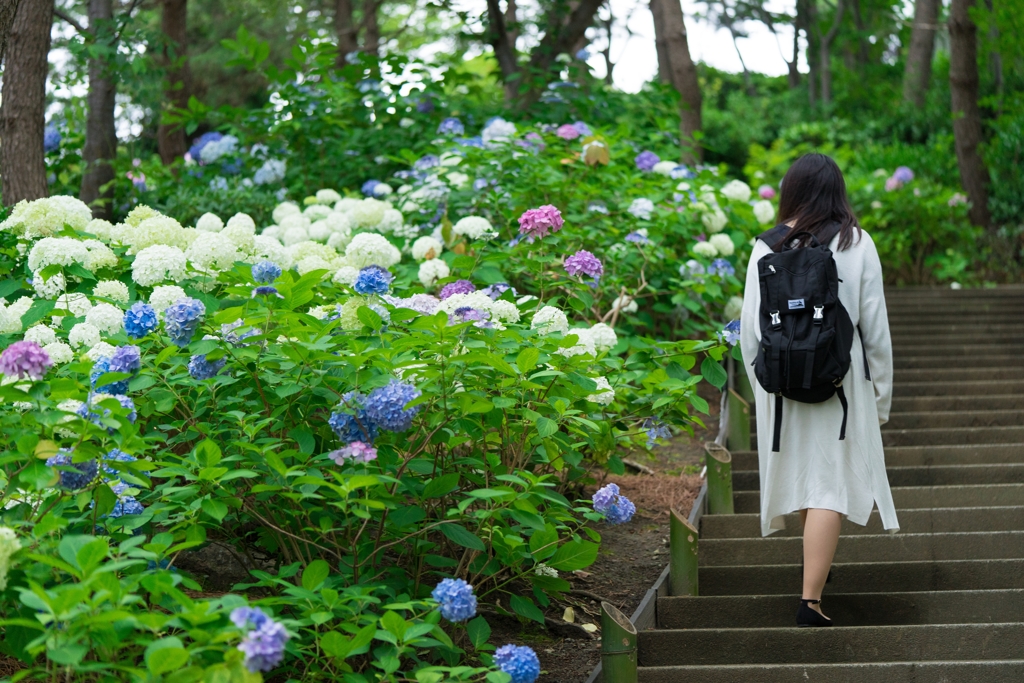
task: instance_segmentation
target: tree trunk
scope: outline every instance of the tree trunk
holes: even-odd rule
[[[363,15],[362,23],[364,39],[363,44],[363,49],[367,54],[378,55],[379,53],[381,35],[378,15],[380,4],[380,0],[364,0]]]
[[[955,146],[962,185],[972,203],[969,214],[972,224],[986,226],[990,224],[987,189],[989,182],[989,174],[979,150],[982,139],[981,119],[978,104],[979,79],[977,61],[977,28],[970,16],[970,10],[974,4],[974,0],[952,0],[948,25],[950,40],[950,80]]]
[[[501,72],[506,103],[513,104],[518,96],[520,82],[518,76],[518,65],[516,57],[514,44],[508,30],[505,20],[505,14],[501,11],[499,0],[487,0],[489,39]]]
[[[2,63],[8,41],[20,0],[0,0],[0,65]]]
[[[907,53],[903,85],[903,102],[919,108],[923,108],[931,78],[936,31],[941,0],[916,0],[910,43]]]
[[[80,199],[92,208],[94,217],[108,219],[112,218],[114,168],[112,163],[116,156],[115,98],[116,84],[102,51],[99,56],[92,56],[88,61],[89,87],[87,98],[88,110],[86,126],[86,136],[83,154],[84,171],[80,193]],[[90,0],[88,9],[89,27],[97,47],[111,49],[114,43],[113,6],[112,0]]]
[[[857,31],[857,51],[855,54],[855,61],[858,69],[862,68],[869,62],[869,50],[866,38],[867,31],[865,27],[861,10],[860,0],[850,0],[852,13],[855,27]]]
[[[352,0],[336,0],[335,9],[334,25],[337,38],[338,52],[336,63],[337,69],[345,66],[348,55],[358,51],[357,30],[354,19],[354,8]]]
[[[683,162],[692,165],[700,162],[703,151],[693,135],[702,129],[702,98],[696,68],[688,50],[688,39],[680,0],[651,0],[650,5],[654,20],[656,45],[660,54],[664,54],[665,66],[669,74],[668,80],[680,94],[680,124]]]
[[[798,67],[799,55],[799,42],[800,26],[798,20],[794,22],[792,61],[787,61],[788,72],[787,77],[789,89],[792,90],[799,87],[801,79]]]
[[[1005,86],[1003,63],[1002,56],[997,49],[992,49],[989,53],[989,61],[998,101],[996,116],[1001,116],[1003,108],[1003,98]],[[995,21],[991,21],[989,28],[988,37],[992,45],[996,45],[999,38],[999,30]],[[986,0],[986,6],[990,16],[993,11],[993,0]]]
[[[608,9],[609,13],[608,18],[605,22],[605,27],[607,40],[605,48],[602,53],[604,58],[606,68],[605,83],[609,86],[613,85],[613,74],[614,64],[611,59],[612,30],[614,25],[614,17],[609,3]]]
[[[752,78],[738,45],[737,41],[738,37],[734,28],[729,25],[729,32],[730,32],[734,49],[741,64],[743,78],[746,94],[750,97],[754,97],[756,92],[752,82]]]
[[[802,24],[807,42],[807,61],[809,69],[808,88],[808,100],[811,110],[815,109],[817,105],[817,88],[819,80],[819,39],[820,31],[818,27],[818,18],[815,0],[798,0],[798,18]]]
[[[189,66],[187,56],[187,0],[162,0],[162,11],[161,28],[166,42],[163,53],[163,61],[167,70],[164,94],[164,107],[187,108],[191,83]],[[162,162],[166,165],[184,156],[188,148],[184,129],[179,125],[161,123],[158,130],[158,148]]]
[[[563,19],[565,13],[553,12],[549,14],[549,21],[544,34],[539,43],[532,53],[528,68],[531,78],[530,86],[518,98],[520,109],[526,109],[537,101],[542,91],[542,86],[538,87],[538,83],[542,83],[559,53],[568,53],[585,32],[592,24],[598,9],[606,0],[578,0],[567,18]]]
[[[517,12],[517,5],[516,0],[506,0],[506,8],[504,14],[504,21],[506,30],[508,34],[509,40],[514,52],[516,47],[520,31]]]
[[[819,65],[821,88],[821,104],[826,108],[831,105],[832,97],[831,46],[835,39],[842,21],[845,8],[845,0],[837,0],[833,24],[828,33],[821,37],[819,43]]]
[[[48,56],[54,5],[53,0],[27,0],[20,3],[11,29],[0,97],[0,175],[2,179],[3,203],[10,205],[22,200],[33,200],[47,196],[48,192],[44,154],[44,137],[46,94],[45,89],[48,72]]]

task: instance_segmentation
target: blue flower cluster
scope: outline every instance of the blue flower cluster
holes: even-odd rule
[[[329,425],[341,441],[346,444],[358,441],[370,444],[374,442],[378,434],[378,427],[370,420],[362,406],[363,396],[355,392],[349,392],[343,396],[344,407],[342,412],[334,412],[327,421]]]
[[[191,377],[198,381],[202,381],[211,379],[217,375],[226,365],[227,359],[223,357],[209,362],[205,354],[196,354],[191,357],[188,366],[188,370]]]
[[[740,341],[740,334],[741,322],[738,320],[733,320],[726,324],[722,332],[719,333],[719,339],[725,343],[727,343],[731,346],[735,346]]]
[[[361,191],[365,196],[370,197],[374,197],[377,186],[381,184],[381,181],[374,179],[366,180],[361,187]]]
[[[671,434],[667,425],[657,420],[649,418],[644,423],[643,427],[646,431],[647,437],[647,447],[652,448],[658,438],[669,438]]]
[[[497,300],[507,291],[511,290],[513,297],[517,296],[516,290],[507,283],[502,282],[490,285],[480,290],[483,293],[493,300]]]
[[[46,460],[47,466],[64,468],[59,473],[59,485],[67,489],[72,490],[81,489],[88,485],[96,478],[99,468],[96,460],[89,460],[78,463],[72,463],[72,451],[65,449],[60,449],[57,454]]]
[[[445,578],[432,590],[431,597],[438,603],[442,617],[449,621],[458,622],[468,620],[476,615],[477,605],[477,599],[474,594],[472,586],[462,579]]]
[[[188,152],[192,160],[198,163],[200,161],[200,157],[202,150],[208,143],[220,141],[224,136],[218,132],[208,132],[203,134],[197,139],[193,143]]]
[[[84,403],[75,411],[79,416],[92,422],[98,426],[103,426],[102,419],[110,416],[110,410],[104,408],[102,416],[91,408],[95,407],[95,397],[91,396],[89,402]],[[137,417],[134,403],[132,399],[122,394],[115,394],[111,397],[116,399],[123,409],[128,411],[127,419],[133,424]],[[115,430],[112,427],[108,427],[108,431],[112,434]]]
[[[353,289],[358,293],[364,295],[377,294],[381,295],[389,292],[391,284],[395,277],[387,270],[377,265],[370,265],[360,270],[353,285]]]
[[[125,515],[134,515],[141,514],[144,510],[143,505],[134,497],[130,495],[119,496],[119,499],[111,511],[106,517],[112,519],[121,517]]]
[[[494,662],[501,671],[511,676],[511,683],[533,683],[540,676],[540,662],[535,652],[527,646],[518,646],[509,644],[495,650]]]
[[[63,137],[55,125],[48,125],[44,130],[43,142],[44,146],[44,153],[49,153],[58,150]]]
[[[124,315],[124,325],[127,335],[134,339],[139,339],[144,337],[155,329],[158,324],[158,318],[155,309],[151,306],[142,302],[135,302]]]
[[[725,277],[735,275],[735,268],[729,261],[723,258],[716,258],[711,263],[708,269],[708,274],[724,278]]]
[[[443,119],[437,130],[437,134],[448,135],[455,135],[460,136],[465,134],[465,128],[462,122],[458,118],[450,117]]]
[[[595,511],[604,515],[609,523],[615,525],[628,522],[636,512],[636,507],[630,500],[620,493],[618,485],[611,483],[598,490],[592,497],[593,505]]]
[[[135,462],[136,458],[116,448],[114,448],[103,456],[103,469],[106,474],[115,477],[119,477],[118,471],[105,463],[110,462]]]
[[[413,420],[420,410],[421,406],[405,408],[407,404],[420,397],[421,393],[415,386],[392,379],[388,385],[374,389],[364,401],[363,406],[369,419],[377,426],[388,431],[401,432],[409,429]]]
[[[230,617],[232,622],[241,629],[251,628],[245,635],[237,648],[245,655],[244,664],[251,673],[270,671],[282,661],[287,641],[290,637],[283,625],[276,622],[258,608],[245,607],[234,610]]]
[[[94,364],[90,374],[90,379],[91,387],[95,392],[113,394],[124,394],[128,391],[129,380],[121,380],[104,385],[97,386],[97,382],[101,376],[112,371],[110,365],[111,358],[102,355]]]
[[[274,282],[282,273],[282,268],[272,261],[268,260],[263,260],[253,265],[251,270],[253,279],[256,283],[267,284]]]
[[[164,313],[165,329],[174,344],[183,348],[189,344],[198,327],[205,312],[205,306],[201,301],[191,298],[183,298],[166,309]]]
[[[139,348],[133,345],[126,345],[117,347],[110,358],[108,363],[110,372],[128,373],[133,376],[137,375],[141,367],[141,356]]]
[[[283,297],[275,287],[271,285],[262,285],[255,287],[252,291],[252,297],[262,296],[266,297],[271,296]]]

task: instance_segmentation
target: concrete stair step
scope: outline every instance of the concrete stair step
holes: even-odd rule
[[[991,395],[933,396],[912,396],[894,397],[892,403],[891,416],[903,412],[987,410],[1024,409],[1024,393],[1019,394]]]
[[[893,395],[897,398],[917,396],[949,396],[972,395],[986,393],[993,395],[1015,395],[1024,394],[1024,381],[1016,380],[993,381],[929,382],[904,382],[894,385]]]
[[[638,683],[808,683],[808,681],[830,683],[959,683],[983,681],[987,683],[1018,683],[1024,679],[1024,660],[996,660],[971,662],[951,661],[927,662],[923,661],[835,664],[716,665],[677,667],[640,667]]]
[[[922,336],[931,336],[954,335],[959,334],[972,336],[976,334],[1003,333],[1019,333],[1024,331],[1024,323],[1016,322],[970,324],[947,323],[916,325],[912,324],[904,324],[897,320],[890,320],[890,336],[918,334]]]
[[[987,333],[981,332],[969,334],[963,333],[952,334],[940,331],[924,332],[898,330],[891,333],[891,342],[895,349],[933,344],[943,346],[957,346],[977,344],[982,345],[992,345],[1013,346],[1020,343],[1021,335],[1015,331],[1006,331]]]
[[[941,507],[973,508],[991,506],[1017,506],[1024,505],[1024,483],[1013,483],[1009,484],[961,484],[941,486],[927,486],[893,487],[891,490],[895,507],[899,511]],[[760,494],[758,490],[737,490],[734,494],[734,508],[736,513],[760,513]]]
[[[894,354],[919,357],[924,356],[946,356],[953,357],[983,355],[1019,355],[1024,349],[1024,344],[1019,343],[1011,344],[994,344],[986,343],[974,344],[952,343],[946,344],[942,342],[941,338],[932,338],[930,343],[928,338],[921,338],[920,343],[916,342],[898,346],[894,346]]]
[[[1024,623],[999,624],[939,624],[800,629],[795,627],[764,629],[707,629],[642,631],[639,635],[638,659],[644,666],[802,663],[813,664],[926,660],[931,661],[947,661],[1015,659],[1022,656],[1021,644],[1024,640]]]
[[[1024,425],[1024,408],[1020,409],[957,411],[941,411],[911,412],[890,414],[890,421],[883,426],[883,430],[893,430],[944,427],[950,428],[1004,426],[1015,426]],[[1024,443],[1021,448],[1024,452]]]
[[[886,467],[890,487],[928,487],[958,485],[1013,484],[1024,483],[1024,464],[1018,463],[1002,464],[954,465],[944,465],[909,467]],[[733,471],[733,491],[748,491],[759,490],[760,480],[758,471],[754,470]]]
[[[863,534],[846,537],[839,543],[835,556],[836,563],[902,561],[927,561],[1024,558],[1024,531],[1000,531],[928,533]],[[767,538],[701,539],[699,546],[699,567],[770,565],[801,562],[803,555],[803,539],[798,537],[777,537],[773,535]]]
[[[994,506],[970,508],[935,508],[905,509],[898,512],[900,535],[910,534],[997,531],[1018,531],[1024,529],[1024,499],[1019,506]],[[760,515],[756,513],[726,515],[703,514],[700,523],[700,541],[719,539],[761,538]],[[875,509],[865,527],[843,519],[841,531],[842,537],[858,535],[885,534],[879,514]],[[801,538],[802,530],[799,513],[793,513],[785,517],[786,528],[775,533],[770,538]]]
[[[906,382],[953,382],[1001,380],[1024,380],[1024,366],[1018,367],[1006,367],[976,368],[972,367],[964,368],[958,367],[914,369],[902,369],[894,371],[894,383],[899,384]]]
[[[842,627],[883,625],[1005,623],[1019,622],[1024,614],[1024,589],[974,590],[934,592],[825,594],[823,603],[826,614]],[[657,601],[658,627],[666,629],[747,628],[776,628],[793,626],[797,603],[796,595],[746,595],[740,596],[659,597]]]
[[[968,560],[881,562],[865,562],[832,565],[833,579],[828,585],[827,595],[839,593],[889,593],[923,591],[1014,589],[1024,589],[1024,559],[976,559]],[[802,588],[801,565],[795,564],[702,567],[699,572],[699,590],[701,595],[779,595],[798,596]]]
[[[968,427],[904,429],[887,429],[882,431],[882,442],[885,447],[896,446],[914,446],[941,445],[950,443],[967,444],[1008,443],[1024,443],[1024,426],[999,426],[997,427]],[[757,449],[758,437],[755,433],[751,438],[751,449]]]
[[[920,446],[897,446],[885,448],[885,463],[890,467],[972,464],[1024,463],[1024,444],[1001,444]],[[759,469],[758,453],[754,451],[733,451],[732,456],[732,468],[736,471]]]
[[[960,357],[925,356],[921,357],[905,356],[894,356],[894,367],[897,371],[912,369],[931,369],[1000,367],[1024,367],[1024,357],[1009,355],[992,356]],[[1024,328],[1020,334],[1024,338]]]

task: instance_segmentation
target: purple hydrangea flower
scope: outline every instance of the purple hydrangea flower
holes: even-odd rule
[[[912,181],[915,177],[913,172],[908,166],[899,166],[894,172],[892,176],[894,178],[901,183],[906,183]]]
[[[232,613],[231,618],[236,625],[241,621],[243,628],[251,624],[254,628],[247,632],[238,646],[239,650],[245,654],[244,664],[251,673],[269,671],[279,664],[283,658],[286,643],[290,637],[283,625],[276,622],[257,608],[239,608]]]
[[[27,378],[39,381],[53,364],[49,356],[37,343],[30,341],[20,341],[10,345],[0,355],[0,373],[8,377]]]
[[[421,391],[412,385],[395,380],[392,380],[388,385],[374,389],[366,398],[363,403],[368,419],[376,426],[382,429],[395,432],[402,432],[410,428],[412,421],[421,409],[422,405],[406,408],[407,404],[415,400],[421,395]]]
[[[165,330],[171,338],[172,343],[183,348],[189,344],[198,327],[205,312],[205,306],[201,301],[190,298],[183,298],[166,309],[164,313]]]
[[[735,346],[740,340],[740,334],[741,322],[738,320],[733,320],[726,324],[722,332],[718,335],[720,340],[727,343],[731,346]]]
[[[111,359],[105,355],[96,360],[90,373],[90,382],[93,389],[97,392],[117,395],[127,393],[129,382],[128,380],[121,380],[104,385],[98,386],[97,382],[102,375],[112,371],[110,365]]]
[[[620,493],[618,485],[611,483],[598,490],[592,497],[594,511],[605,515],[608,522],[612,524],[617,524],[628,522],[636,511],[635,505]]]
[[[332,451],[327,456],[338,465],[344,465],[346,461],[367,463],[377,458],[377,450],[371,445],[358,441],[354,441],[343,448]]]
[[[109,372],[127,373],[133,376],[137,375],[141,367],[141,357],[140,350],[137,346],[131,345],[125,345],[116,348],[109,360]]]
[[[453,323],[457,322],[486,321],[490,315],[485,311],[466,306],[458,308],[454,311],[454,318]]]
[[[434,111],[435,106],[432,98],[428,96],[419,97],[416,106],[417,113],[430,113]]]
[[[227,359],[223,357],[212,361],[208,361],[205,354],[192,355],[188,364],[188,370],[191,377],[198,381],[202,381],[211,379],[217,375],[226,365]]]
[[[577,121],[572,124],[574,128],[578,131],[581,136],[588,136],[592,135],[592,131],[590,127],[585,123],[581,121]]]
[[[65,449],[60,449],[57,454],[46,460],[46,464],[51,467],[62,467],[67,468],[59,472],[59,484],[64,488],[71,490],[81,489],[90,484],[97,476],[99,469],[98,463],[94,460],[88,460],[78,463],[72,463],[72,451]]]
[[[260,608],[241,607],[233,610],[229,617],[233,624],[240,629],[245,629],[249,627],[256,629],[262,628],[266,624],[272,620]]]
[[[566,258],[564,262],[564,266],[569,275],[574,276],[586,275],[595,278],[600,277],[603,273],[603,266],[600,260],[595,257],[591,252],[584,250],[579,250],[573,255]]]
[[[636,166],[639,170],[647,172],[652,170],[656,164],[660,162],[660,157],[656,154],[646,149],[635,157],[635,162]]]
[[[268,284],[280,277],[282,270],[277,264],[269,260],[264,260],[256,263],[252,267],[252,275],[254,282],[262,284]]]
[[[432,315],[436,313],[440,300],[432,295],[426,294],[414,294],[413,296],[406,298],[395,297],[386,295],[383,298],[386,302],[397,308],[407,308],[425,315]]]
[[[516,290],[507,283],[496,283],[483,288],[481,291],[493,300],[497,300],[507,291],[511,290],[513,296],[517,296]]]
[[[735,275],[735,268],[729,261],[723,258],[717,258],[712,261],[708,270],[708,274],[724,278],[725,277]]]
[[[464,125],[462,123],[458,118],[448,117],[441,122],[437,130],[437,134],[448,135],[464,135],[465,131]]]
[[[369,197],[373,197],[375,189],[379,185],[381,181],[373,179],[365,181],[361,187],[361,191],[365,196]]]
[[[394,277],[389,271],[377,265],[370,265],[360,270],[353,287],[356,292],[363,295],[376,294],[386,294],[389,290]]]
[[[441,291],[439,296],[442,301],[456,294],[467,294],[476,290],[475,286],[468,280],[458,280],[444,286]]]
[[[500,670],[511,676],[511,683],[533,683],[540,676],[540,662],[535,652],[527,646],[518,646],[509,644],[495,650],[494,661]]]
[[[573,124],[566,124],[559,126],[555,133],[559,137],[566,140],[573,140],[580,137],[581,133]]]
[[[610,483],[599,489],[592,497],[592,501],[595,511],[602,513],[609,507],[620,494],[618,484]]]
[[[329,425],[341,441],[346,444],[358,441],[371,444],[376,439],[378,432],[378,427],[369,417],[363,407],[364,396],[356,392],[349,392],[343,396],[344,404],[339,412],[333,412],[328,421]]]
[[[124,327],[128,336],[134,339],[139,339],[144,337],[154,330],[158,324],[158,318],[155,309],[148,304],[141,302],[135,302],[126,312],[123,319]]]
[[[431,596],[439,605],[441,616],[445,619],[452,622],[460,622],[468,620],[476,615],[477,605],[477,599],[473,591],[473,587],[462,579],[445,578],[432,591]]]
[[[543,238],[550,232],[557,232],[564,226],[564,221],[558,209],[551,205],[544,205],[538,208],[526,210],[519,218],[520,234],[532,237]]]

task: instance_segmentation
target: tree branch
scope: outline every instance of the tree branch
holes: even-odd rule
[[[91,31],[83,26],[76,20],[62,10],[55,8],[54,13],[57,17],[69,24],[79,32],[86,35],[93,35]]]

